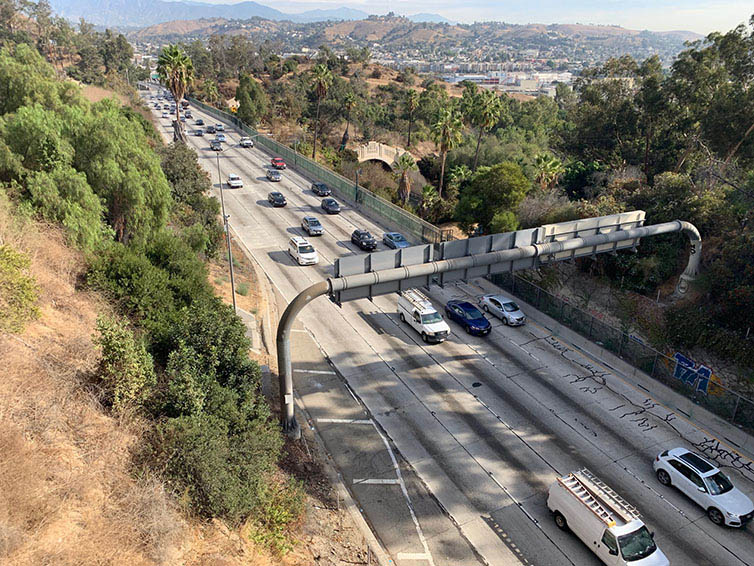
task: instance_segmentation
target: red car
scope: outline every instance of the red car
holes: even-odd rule
[[[273,168],[278,169],[286,169],[286,165],[285,161],[281,158],[277,157],[275,157],[271,159],[271,164]]]

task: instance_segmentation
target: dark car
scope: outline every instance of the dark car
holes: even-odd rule
[[[208,125],[206,128],[206,132],[210,134],[215,134],[216,132],[216,128],[213,126],[212,125]]]
[[[330,196],[332,193],[330,188],[324,183],[318,182],[314,182],[311,186],[311,190],[317,195],[323,197]]]
[[[385,233],[383,236],[383,243],[388,247],[394,249],[402,248],[406,248],[411,247],[409,243],[402,234],[395,232],[390,233]]]
[[[203,130],[200,128],[199,128],[195,130],[195,135],[198,136],[203,136],[204,134]]]
[[[268,195],[268,202],[274,207],[282,207],[286,206],[287,202],[286,198],[282,193],[278,192],[270,192]]]
[[[483,336],[489,334],[491,330],[491,325],[480,310],[469,301],[451,300],[445,305],[445,311],[448,318],[456,322],[465,328],[466,332],[473,335]]]
[[[339,203],[332,198],[326,198],[321,201],[321,208],[329,214],[339,214],[341,210]]]
[[[287,168],[285,161],[281,158],[279,157],[275,157],[271,159],[271,166],[276,169],[282,170]]]
[[[203,119],[200,118],[196,120],[195,123],[198,126],[203,126],[204,124],[204,123]]]
[[[282,175],[279,170],[271,169],[267,169],[266,174],[267,179],[273,182],[280,182],[282,179]]]
[[[222,143],[216,140],[211,140],[210,143],[210,149],[214,151],[222,151],[223,149]]]
[[[351,242],[357,245],[361,249],[365,251],[372,251],[376,249],[377,243],[373,236],[366,230],[361,230],[357,229],[352,233],[351,238]]]

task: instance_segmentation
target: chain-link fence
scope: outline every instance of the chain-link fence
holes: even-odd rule
[[[634,337],[557,297],[534,284],[514,274],[506,273],[491,276],[492,282],[520,298],[547,315],[606,349],[663,384],[684,395],[697,404],[753,434],[754,430],[754,400],[745,397],[727,388],[705,367],[695,367],[695,363],[679,353],[671,357],[639,341]]]
[[[205,104],[188,96],[190,102],[218,119],[231,122],[238,128],[254,138],[255,144],[265,149],[270,153],[281,158],[314,181],[326,183],[338,197],[365,213],[372,216],[390,228],[406,233],[410,238],[422,243],[438,243],[448,238],[444,232],[436,226],[401,208],[299,153],[293,149],[265,135],[246,125],[234,115]]]

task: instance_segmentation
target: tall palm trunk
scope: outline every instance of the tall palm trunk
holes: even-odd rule
[[[442,152],[441,165],[441,173],[439,185],[438,194],[439,198],[442,198],[443,194],[443,188],[445,168],[446,163],[447,151]]]
[[[344,150],[349,140],[350,115],[350,110],[347,116],[347,123],[346,128],[342,137],[340,149],[340,152]]]
[[[313,146],[312,159],[316,161],[316,154],[317,140],[319,125],[320,111],[321,97],[318,97],[316,116],[314,132]]]
[[[472,171],[476,171],[478,162],[478,155],[480,147],[480,143],[482,138],[483,132],[483,130],[480,126],[479,130],[476,146]]]
[[[407,143],[407,147],[410,147],[411,145],[412,123],[413,125],[413,111],[409,116],[408,137]]]

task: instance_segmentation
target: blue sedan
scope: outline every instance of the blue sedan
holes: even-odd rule
[[[410,244],[401,233],[393,232],[391,233],[384,233],[383,238],[383,243],[388,247],[394,249],[402,248],[406,248],[410,247]]]
[[[445,307],[445,311],[448,318],[456,322],[465,328],[466,332],[473,335],[483,336],[489,334],[491,330],[491,325],[480,310],[468,301],[450,300]]]

